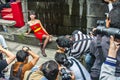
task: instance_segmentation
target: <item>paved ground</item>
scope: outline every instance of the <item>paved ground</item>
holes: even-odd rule
[[[54,59],[54,55],[56,50],[54,49],[46,49],[46,51],[47,57],[43,57],[42,55],[39,47],[28,45],[14,42],[7,41],[8,46],[9,48],[8,49],[15,54],[16,54],[17,51],[21,49],[22,49],[23,46],[29,46],[34,52],[40,56],[40,58],[38,62],[37,61],[37,66],[38,66],[45,62],[46,61],[53,59],[52,60]],[[10,71],[11,64],[15,63],[14,62],[12,63],[8,66],[8,67]],[[6,73],[7,77],[9,76],[9,71]],[[30,59],[31,61],[31,56]]]
[[[27,46],[31,48],[32,52],[33,51],[40,56],[40,60],[39,60],[38,64],[40,64],[46,61],[47,60],[53,59],[54,57],[55,51],[57,50],[53,49],[46,49],[46,51],[47,57],[43,57],[42,55],[39,47],[28,45],[14,42],[7,41],[8,46],[10,51],[14,53],[15,55],[17,51],[22,49],[23,46]]]

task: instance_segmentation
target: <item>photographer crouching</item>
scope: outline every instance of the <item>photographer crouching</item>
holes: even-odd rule
[[[67,57],[64,52],[63,54],[61,50],[60,52],[59,49],[55,55],[55,59],[60,66],[65,66],[68,70],[72,71],[75,77],[75,80],[91,80],[90,75],[83,65],[76,59],[73,57]],[[72,80],[70,79],[62,79],[63,80]],[[65,73],[65,69],[64,71],[63,69],[62,73]],[[66,73],[68,76],[68,78],[69,78],[69,74],[67,73]],[[64,78],[65,74],[64,76],[61,78]]]
[[[67,56],[71,56],[79,60],[80,60],[80,58],[82,55],[84,53],[88,50],[92,39],[92,37],[88,35],[83,34],[81,31],[77,30],[76,30],[71,34],[73,35],[68,36],[70,35],[62,36],[58,37],[56,41],[59,49],[67,54]]]
[[[102,63],[103,63],[108,55],[108,51],[110,46],[110,35],[113,35],[115,37],[115,41],[120,41],[120,34],[119,36],[120,32],[120,16],[119,18],[120,14],[120,3],[117,3],[113,5],[113,9],[109,12],[109,15],[107,19],[106,20],[106,26],[102,27],[104,26],[98,26],[96,32],[98,35],[97,34],[97,39],[91,43],[91,47],[90,48],[91,52],[95,55],[96,59],[93,66],[91,70],[91,76],[92,80],[99,80],[99,79],[101,68]],[[119,66],[120,62],[120,57],[119,52],[120,54],[120,47],[117,52],[117,59],[116,57],[117,62],[115,68],[116,66],[116,69],[114,73],[114,76],[119,77],[120,77],[120,64]],[[111,78],[112,80],[114,79],[112,78]],[[106,74],[105,76],[107,76]]]

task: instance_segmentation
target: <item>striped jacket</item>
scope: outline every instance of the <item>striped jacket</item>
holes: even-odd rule
[[[116,67],[117,62],[116,64],[117,60],[115,59],[117,58],[107,57],[105,62],[103,64],[101,68],[101,72],[99,80],[120,80],[120,77],[116,77],[115,75]]]
[[[74,39],[74,43],[72,47],[69,49],[68,54],[70,56],[74,56],[72,57],[79,58],[82,54],[82,53],[86,52],[88,50],[92,40],[92,39],[93,38],[88,35],[83,34],[83,33],[79,31],[77,32],[72,35]]]

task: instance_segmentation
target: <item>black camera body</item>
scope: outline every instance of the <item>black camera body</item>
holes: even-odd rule
[[[28,50],[32,50],[28,47],[26,46],[23,46],[22,51],[24,47],[25,48],[26,47],[27,48],[25,52],[26,54],[26,56],[29,56],[28,51]]]
[[[120,39],[120,29],[116,28],[107,28],[102,26],[98,26],[96,30],[97,35],[98,34],[107,35],[108,36],[113,35],[116,39]]]
[[[105,26],[105,24],[106,24],[104,20],[97,20],[97,25],[101,26]]]
[[[61,69],[62,80],[71,80],[71,73],[66,71],[66,69],[64,68]]]

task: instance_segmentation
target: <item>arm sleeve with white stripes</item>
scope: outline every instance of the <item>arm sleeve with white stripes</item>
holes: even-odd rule
[[[115,75],[116,63],[116,59],[109,57],[108,56],[105,62],[104,62],[101,68],[100,79],[98,80],[120,80],[120,77],[116,77]]]

